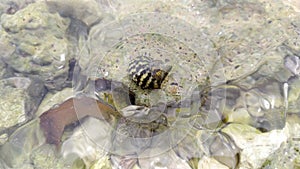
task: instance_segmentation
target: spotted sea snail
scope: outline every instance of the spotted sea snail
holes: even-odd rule
[[[151,58],[147,56],[139,56],[132,60],[129,64],[129,69],[128,67],[129,76],[134,83],[135,81],[135,84],[143,89],[160,89],[162,83],[172,68],[172,66],[163,64],[162,61],[158,60],[154,60]]]

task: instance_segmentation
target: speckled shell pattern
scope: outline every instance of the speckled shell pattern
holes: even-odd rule
[[[160,69],[158,65],[153,64],[153,59],[147,56],[138,56],[129,63],[129,69],[128,67],[129,76],[134,83],[138,86],[139,86],[143,89],[159,89],[161,86],[162,81],[164,80],[168,73],[169,72],[163,71],[165,70]]]

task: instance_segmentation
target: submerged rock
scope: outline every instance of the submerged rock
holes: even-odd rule
[[[34,3],[29,5],[25,8],[16,12],[14,15],[3,14],[1,17],[1,22],[2,30],[6,31],[0,36],[6,41],[3,41],[5,46],[13,46],[14,50],[12,54],[1,56],[3,61],[6,63],[16,71],[27,76],[35,76],[42,79],[47,87],[50,89],[61,89],[65,84],[66,80],[68,77],[69,64],[68,45],[68,41],[65,36],[68,27],[70,22],[69,19],[63,18],[58,15],[58,13],[49,13],[46,5],[43,1],[38,3]]]
[[[55,158],[52,149],[49,153],[52,164],[40,164],[46,157],[48,145],[32,152],[34,142],[27,137],[34,137],[30,129],[19,128],[11,137],[3,135],[5,142],[0,149],[0,157],[11,166],[20,166],[25,159],[25,153],[32,153],[30,162],[43,168],[52,167],[62,168],[69,164],[74,167],[115,168],[119,167],[130,168],[203,168],[207,167],[230,168],[259,168],[263,166],[280,166],[281,161],[293,160],[285,166],[299,166],[298,134],[288,139],[285,121],[287,112],[295,114],[299,113],[299,40],[299,15],[289,7],[280,2],[274,3],[264,0],[188,1],[177,0],[147,1],[110,1],[100,0],[68,1],[49,0],[45,3],[35,3],[10,15],[3,14],[1,20],[1,59],[20,74],[31,76],[40,76],[49,89],[63,89],[68,78],[70,53],[74,55],[79,52],[78,62],[85,77],[77,84],[77,79],[73,81],[80,91],[93,77],[109,80],[97,87],[111,90],[106,93],[101,91],[98,95],[102,102],[97,102],[99,107],[103,108],[105,102],[113,103],[117,110],[122,110],[115,120],[110,114],[116,113],[112,107],[107,107],[107,118],[115,122],[112,126],[102,126],[102,120],[89,119],[79,121],[81,125],[72,134],[68,133],[75,126],[65,126],[87,115],[97,115],[92,103],[96,101],[83,97],[78,99],[58,98],[62,95],[72,96],[67,89],[53,96],[49,95],[38,112],[39,115],[46,111],[40,118],[43,129],[47,143],[53,143],[59,146],[61,137],[65,127],[66,131],[62,138],[62,153],[66,160]],[[146,53],[156,59],[173,66],[166,79],[157,93],[140,88],[129,79],[127,69],[131,60]],[[149,112],[135,111],[133,106],[148,107],[157,107],[158,112],[153,118]],[[113,89],[111,80],[121,82],[132,91],[121,92]],[[77,42],[79,46],[73,53],[69,51]],[[94,95],[96,89],[92,87],[87,93]],[[101,15],[100,8],[111,14]],[[41,134],[37,146],[45,139]],[[86,34],[82,36],[77,36],[81,30]],[[293,154],[282,158],[283,153]],[[88,44],[84,38],[89,33]],[[60,16],[72,17],[71,21],[65,18]],[[300,130],[294,127],[293,134]],[[100,146],[103,151],[96,151]],[[76,112],[78,107],[82,113]],[[188,100],[180,104],[183,99]],[[275,152],[275,156],[270,155]]]
[[[9,36],[5,31],[0,29],[0,58],[7,57],[11,55],[14,52],[15,48],[13,45],[9,44]],[[0,60],[0,79],[1,79],[13,76],[13,72],[12,68],[7,65],[1,58]]]
[[[235,168],[239,165],[240,155],[240,149],[236,144],[234,140],[228,135],[226,133],[220,132],[210,132],[212,133],[206,132],[208,133],[203,133],[200,137],[198,141],[199,142],[203,145],[204,152],[206,152],[207,156],[209,156],[215,159],[222,164],[230,168]]]
[[[35,114],[38,116],[42,115],[43,113],[56,105],[58,105],[68,99],[74,96],[74,92],[72,88],[64,88],[64,89],[58,92],[54,93],[48,92],[43,99]]]
[[[40,129],[38,120],[33,120],[19,128],[12,134],[9,137],[8,141],[1,145],[0,150],[0,158],[1,164],[5,165],[6,167],[15,168],[22,168],[24,164],[24,166],[32,166],[31,164],[30,157],[35,150],[40,146],[44,144],[45,140],[45,138],[41,129]],[[52,151],[54,150],[49,150]]]
[[[112,169],[111,163],[109,157],[105,156],[105,157],[98,159],[91,167],[91,169]]]
[[[85,117],[90,116],[109,121],[113,122],[112,115],[116,112],[114,108],[106,104],[102,101],[95,100],[91,98],[84,96],[79,96],[77,97],[71,98],[65,101],[59,105],[53,107],[45,112],[39,117],[40,121],[40,126],[44,132],[46,139],[47,143],[51,144],[55,144],[56,146],[60,146],[61,142],[61,138],[66,127],[66,126],[71,124]]]
[[[25,0],[21,1],[17,0],[2,0],[0,3],[0,16],[4,13],[9,14],[13,14],[17,12],[19,10],[25,7],[29,4],[33,3],[37,1],[40,1],[38,0]]]
[[[271,168],[299,168],[300,166],[300,152],[299,148],[300,146],[300,142],[299,138],[300,138],[299,132],[300,126],[300,119],[298,115],[296,114],[290,114],[287,118],[287,123],[285,129],[287,133],[288,139],[280,145],[280,147],[271,155],[268,158],[264,163],[262,168],[264,169]]]
[[[72,164],[77,158],[82,159],[86,167],[89,168],[93,163],[95,161],[99,159],[104,159],[109,151],[111,146],[111,133],[112,135],[111,126],[104,121],[92,118],[87,118],[82,122],[81,126],[77,127],[69,138],[64,141],[62,145],[61,152],[66,162]],[[96,164],[99,166],[100,164]]]
[[[263,164],[272,154],[278,150],[282,143],[286,142],[288,137],[286,130],[274,130],[266,133],[262,133],[254,128],[247,125],[237,124],[230,124],[222,130],[224,132],[231,136],[231,137],[239,147],[241,149],[240,156],[240,161],[239,168],[260,168]]]
[[[30,156],[30,161],[31,165],[35,168],[62,168],[67,169],[71,168],[69,164],[62,158],[59,158],[58,159],[56,150],[50,145],[45,144],[38,148],[33,151]]]
[[[61,13],[59,14],[65,17],[75,18],[81,21],[90,27],[98,22],[102,19],[102,12],[100,8],[100,4],[98,4],[96,0],[67,0],[63,1],[57,0],[47,0],[46,2],[51,12],[55,11]]]
[[[188,127],[184,128],[182,126],[182,129],[177,130],[179,131],[174,131],[171,136],[173,138],[169,140],[174,142],[175,142],[173,148],[174,152],[178,155],[177,156],[186,161],[189,161],[193,159],[201,159],[204,155],[205,153],[202,144],[199,144],[198,139],[201,134],[203,134],[203,131],[200,130],[190,129]],[[183,138],[182,140],[175,137]],[[169,141],[168,140],[164,140],[167,141]]]
[[[150,169],[165,168],[182,168],[189,169],[191,168],[188,163],[184,160],[179,158],[174,151],[170,150],[158,155],[153,156],[152,152],[154,152],[156,151],[154,147],[153,149],[150,150],[146,153],[150,153],[149,154],[148,158],[147,155],[144,155],[145,158],[139,158],[138,161],[139,166],[143,169],[146,168]],[[155,154],[157,153],[153,153]]]
[[[3,79],[9,77],[13,75],[11,68],[8,67],[7,64],[6,64],[2,61],[0,59],[0,79]]]
[[[127,169],[131,169],[135,166],[136,166],[137,161],[136,157],[132,156],[128,155],[130,156],[125,156],[111,155],[110,158],[112,168],[118,168]]]
[[[293,8],[296,12],[300,12],[300,2],[296,0],[289,0],[287,1],[283,1],[284,3],[290,5],[292,8],[293,6]]]
[[[289,91],[288,104],[289,102],[288,112],[293,113],[299,113],[300,107],[299,103],[300,99],[300,92],[299,88],[300,84],[300,78],[298,77],[290,79],[288,83],[289,83]]]
[[[46,90],[42,82],[36,79],[32,79],[19,77],[11,77],[13,78],[8,78],[0,81],[1,90],[0,91],[1,95],[0,104],[0,121],[1,119],[0,128],[8,128],[25,122],[34,117],[34,114],[38,107],[42,99],[46,92]]]
[[[201,159],[198,164],[198,169],[216,169],[214,168],[223,169],[228,169],[230,168],[222,164],[213,158],[210,158],[205,156],[202,158]]]

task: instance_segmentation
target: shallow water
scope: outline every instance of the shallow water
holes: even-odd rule
[[[171,168],[296,168],[300,167],[299,141],[300,117],[299,119],[300,71],[299,33],[300,29],[300,4],[295,0],[280,1],[258,0],[209,0],[199,1],[189,0],[127,1],[109,0],[80,0],[70,1],[48,0],[24,1],[6,0],[0,3],[1,24],[0,77],[1,92],[0,107],[0,168],[136,168]],[[141,80],[159,79],[165,67],[171,67],[157,88],[140,88]],[[135,82],[129,74],[129,65],[134,60],[138,63]],[[140,56],[150,57],[152,61],[138,60]],[[149,74],[141,74],[149,70]]]

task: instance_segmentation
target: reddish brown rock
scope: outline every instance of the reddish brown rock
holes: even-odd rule
[[[54,144],[59,147],[61,141],[61,137],[63,133],[65,126],[77,121],[87,116],[95,117],[99,119],[106,120],[110,120],[112,115],[116,115],[116,110],[112,107],[97,100],[91,98],[85,97],[80,97],[76,98],[71,98],[67,100],[61,104],[43,113],[40,117],[40,125],[43,131],[46,138],[46,142],[50,144]]]

